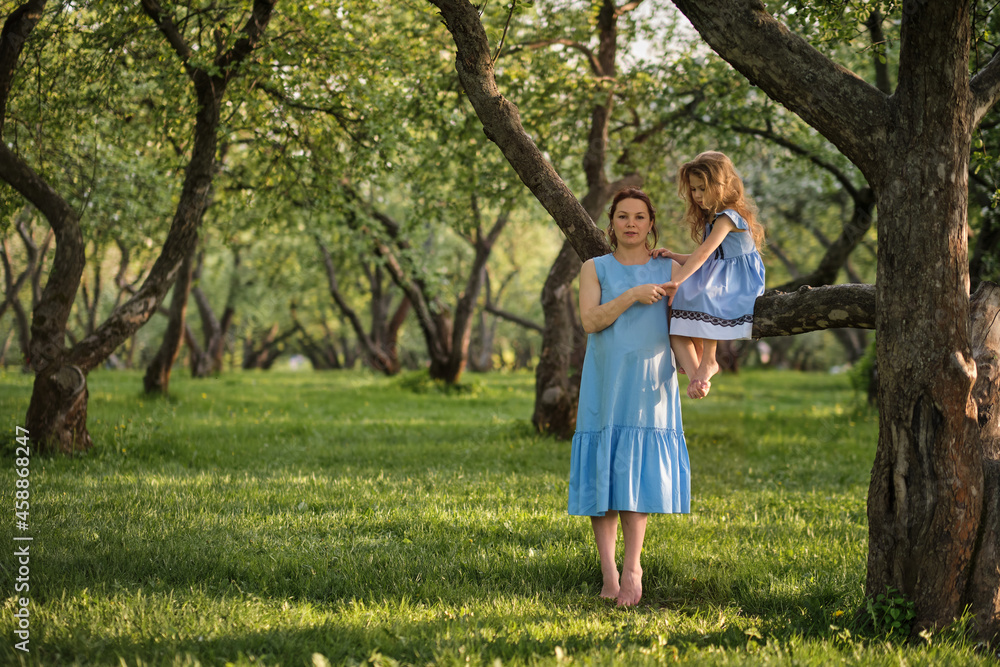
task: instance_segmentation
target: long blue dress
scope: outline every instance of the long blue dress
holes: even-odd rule
[[[572,444],[568,510],[571,515],[602,516],[611,509],[649,513],[686,513],[690,511],[690,466],[683,432],[678,384],[669,343],[665,303],[649,305],[634,303],[604,330],[588,335],[575,433]],[[609,254],[593,260],[601,288],[601,304],[610,301],[635,285],[669,282],[673,262],[653,259],[643,265],[625,266]]]
[[[765,279],[763,262],[749,231],[727,233],[715,254],[681,284],[673,300],[670,324],[671,334],[718,340],[751,338],[754,302],[764,291]],[[727,209],[718,215],[727,215],[740,230],[749,230],[748,222],[733,209]],[[713,228],[711,223],[706,226],[703,239],[707,239]]]

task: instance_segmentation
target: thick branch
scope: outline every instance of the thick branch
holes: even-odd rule
[[[888,97],[853,73],[830,60],[770,15],[761,0],[673,0],[714,50],[769,96],[789,108],[831,141],[867,174],[875,168],[874,157],[882,153],[890,120]]]
[[[972,123],[975,128],[1000,97],[1000,56],[996,55],[972,79],[970,85],[972,96]]]
[[[215,59],[215,65],[222,69],[227,79],[232,78],[234,71],[234,66],[240,64],[253,52],[263,35],[272,15],[277,0],[254,0],[252,13],[242,30],[244,36],[237,40],[233,47]]]
[[[812,331],[836,328],[852,328],[875,329],[875,286],[866,284],[846,284],[814,288],[803,287],[792,293],[767,292],[755,302],[752,338],[795,335]]]
[[[45,0],[29,0],[15,10],[8,16],[0,33],[0,136],[2,136],[8,98],[14,75],[25,41],[40,19],[45,5]]]
[[[193,74],[193,69],[189,64],[192,52],[172,18],[162,8],[158,0],[141,0],[142,7],[145,12],[155,23],[170,45],[180,58],[189,75]]]
[[[581,258],[586,259],[607,253],[611,250],[604,236],[594,224],[585,210],[524,130],[516,106],[501,96],[496,85],[488,41],[477,11],[467,0],[430,0],[440,10],[456,44],[458,53],[456,67],[463,86],[482,124],[487,137],[497,144],[518,175],[564,232]]]

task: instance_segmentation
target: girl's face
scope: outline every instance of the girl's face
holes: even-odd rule
[[[616,206],[613,218],[613,227],[619,246],[630,247],[645,246],[647,236],[652,228],[652,221],[646,204],[642,200],[629,198],[621,200]]]
[[[706,191],[706,182],[703,178],[696,174],[691,174],[688,179],[689,183],[691,197],[695,204],[702,208],[707,210],[709,208],[708,203],[705,199]]]

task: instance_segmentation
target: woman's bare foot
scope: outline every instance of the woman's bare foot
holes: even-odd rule
[[[635,571],[626,570],[622,572],[620,589],[617,599],[617,606],[633,606],[639,603],[642,593],[642,583],[641,585],[642,569]]]
[[[613,582],[605,582],[600,594],[601,598],[612,600],[617,598],[619,594],[620,588],[618,581],[617,580]]]

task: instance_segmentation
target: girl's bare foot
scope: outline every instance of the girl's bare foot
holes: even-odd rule
[[[689,383],[687,389],[687,394],[689,398],[696,399],[704,398],[708,394],[710,387],[710,383],[693,379]]]
[[[712,358],[705,358],[695,374],[691,379],[688,390],[689,395],[693,398],[702,398],[708,394],[711,385],[710,380],[721,368],[714,359],[714,354]],[[691,386],[696,386],[696,391],[702,392],[700,396],[691,396]]]
[[[621,584],[619,593],[617,597],[617,606],[633,606],[639,603],[642,593],[642,586],[641,582],[642,570],[638,569],[637,571],[623,570],[621,577]]]

